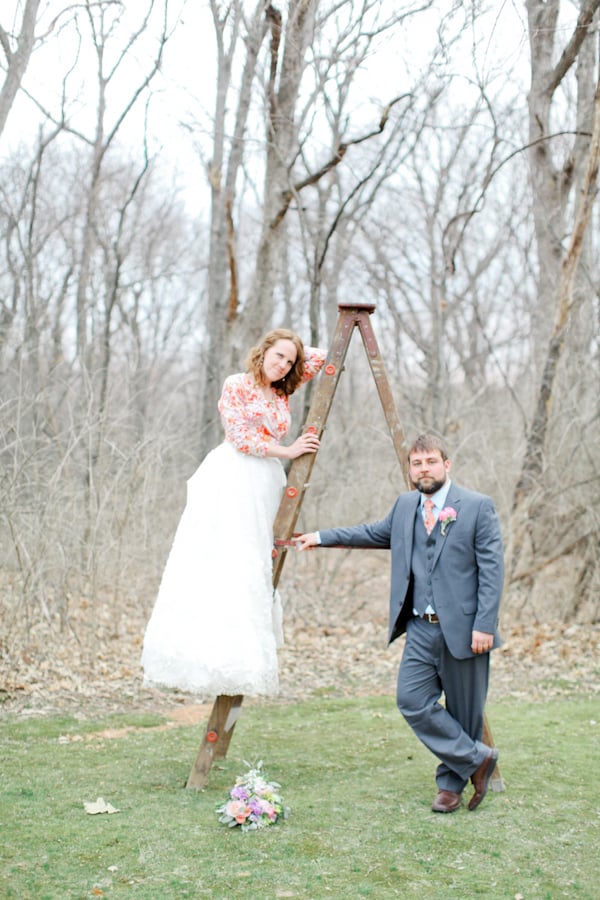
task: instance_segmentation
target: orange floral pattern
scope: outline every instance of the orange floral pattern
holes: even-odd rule
[[[262,457],[266,456],[267,448],[271,441],[281,442],[289,429],[291,421],[288,396],[276,395],[272,401],[267,400],[249,373],[238,373],[226,378],[218,406],[225,432],[225,440],[230,442],[241,452],[251,455]],[[303,383],[309,381],[319,372],[325,360],[326,351],[315,348],[305,347],[305,365]]]

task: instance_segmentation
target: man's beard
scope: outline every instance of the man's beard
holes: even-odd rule
[[[413,487],[417,489],[420,492],[427,495],[431,495],[435,493],[440,489],[441,489],[446,482],[446,477],[442,481],[435,479],[428,480],[427,485],[422,485],[419,478],[417,481],[412,481]]]

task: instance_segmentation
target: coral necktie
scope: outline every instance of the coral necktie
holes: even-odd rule
[[[436,522],[433,512],[434,503],[431,498],[424,499],[424,507],[425,511],[424,522],[427,533],[430,535],[435,526]]]

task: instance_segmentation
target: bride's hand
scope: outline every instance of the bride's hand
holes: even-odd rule
[[[319,439],[315,433],[311,432],[307,432],[298,437],[288,448],[289,456],[290,459],[295,459],[300,456],[307,453],[316,453],[320,445]]]

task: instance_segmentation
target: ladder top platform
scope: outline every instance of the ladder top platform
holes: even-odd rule
[[[372,303],[362,302],[353,302],[342,302],[338,303],[338,311],[357,309],[355,310],[366,311],[372,313],[376,310],[376,305]]]

